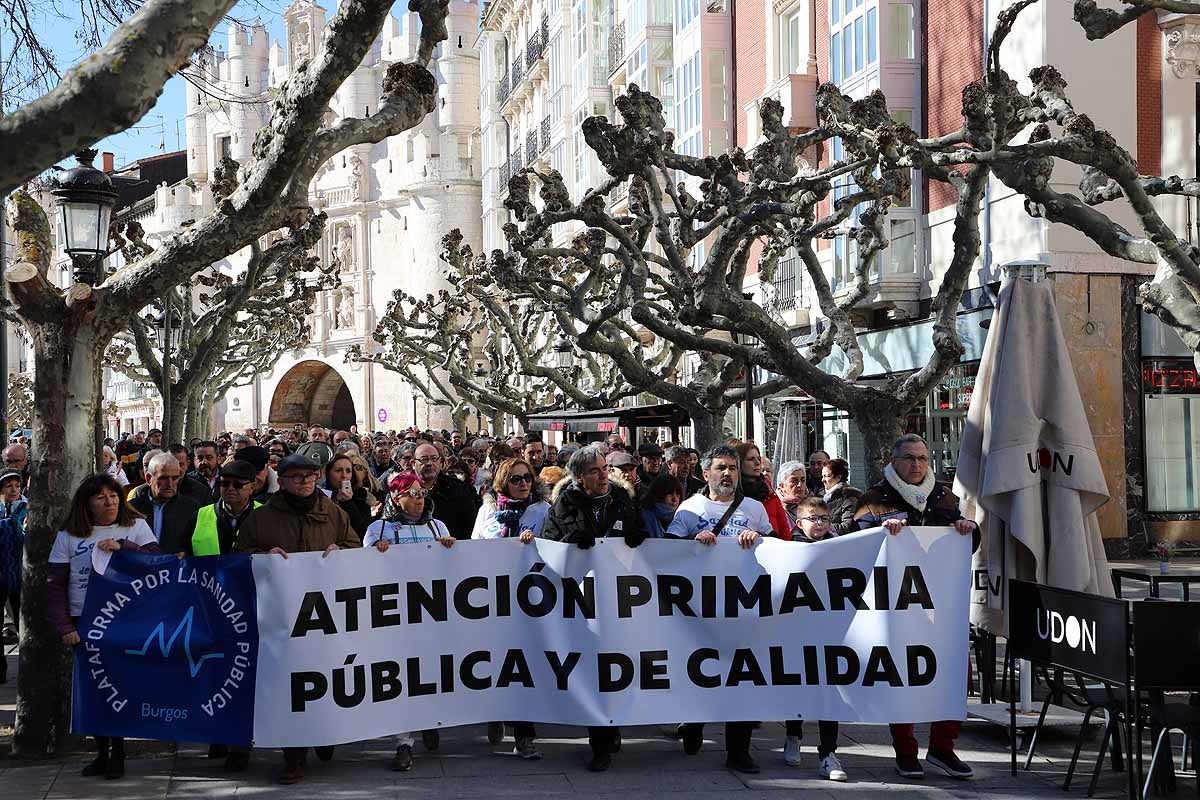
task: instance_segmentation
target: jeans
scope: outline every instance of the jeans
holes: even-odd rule
[[[961,727],[961,721],[955,720],[944,720],[931,723],[929,743],[929,751],[953,752],[956,739]],[[890,728],[895,752],[898,757],[909,757],[916,758],[918,753],[918,743],[914,734],[914,726],[911,722],[900,724],[891,724]]]
[[[839,722],[822,720],[818,722],[819,736],[818,757],[823,758],[836,750],[839,731]],[[803,720],[788,720],[785,724],[786,736],[793,736],[803,739]]]

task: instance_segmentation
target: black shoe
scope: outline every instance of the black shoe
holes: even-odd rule
[[[110,755],[106,769],[104,773],[104,777],[109,780],[114,780],[122,778],[125,774],[124,765],[124,754],[118,755]]]
[[[407,745],[400,745],[397,748],[391,764],[392,771],[410,771],[413,766],[413,755],[411,746]]]
[[[620,730],[616,730],[613,734],[611,741],[611,753],[618,753],[621,751],[622,743],[622,738]]]
[[[951,777],[960,780],[967,780],[973,778],[973,769],[964,762],[952,751],[931,751],[927,753],[926,760],[930,765],[941,770]]]
[[[225,772],[241,772],[246,770],[249,766],[250,758],[249,753],[233,752],[226,757],[224,768]]]
[[[82,769],[81,774],[84,777],[99,777],[106,773],[108,766],[108,757],[106,753],[99,756]]]
[[[322,762],[329,762],[333,758],[334,752],[334,746],[330,745],[331,746],[322,746],[314,747],[314,751],[317,758]]]
[[[610,768],[612,761],[610,754],[594,751],[592,757],[587,765],[587,770],[593,772],[601,772],[606,771]]]
[[[760,772],[759,766],[748,753],[742,753],[732,754],[727,755],[725,766],[729,769],[743,773],[754,774]]]
[[[682,739],[684,752],[688,755],[697,755],[702,748],[703,740],[702,728],[697,725],[683,725]]]
[[[901,756],[897,755],[895,763],[896,771],[900,776],[913,779],[923,779],[925,776],[923,768],[916,756]]]
[[[210,759],[226,758],[229,754],[229,749],[227,745],[217,744],[211,744],[209,748],[207,757]]]
[[[503,741],[505,733],[505,725],[501,722],[491,722],[487,724],[487,737],[490,744],[494,745],[498,745]]]
[[[422,742],[425,749],[430,752],[435,752],[439,749],[440,743],[440,735],[439,731],[435,729],[422,731]]]

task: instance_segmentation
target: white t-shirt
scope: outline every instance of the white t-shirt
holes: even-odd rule
[[[701,494],[696,494],[683,501],[678,508],[667,530],[667,535],[679,538],[691,538],[702,531],[714,529],[732,502],[717,502]],[[755,531],[765,536],[772,535],[772,527],[763,503],[748,497],[743,497],[738,507],[726,522],[720,536],[736,536],[747,530]]]
[[[69,564],[68,597],[69,612],[71,616],[79,616],[82,612],[88,584],[93,568],[93,556],[97,553],[96,546],[100,541],[110,539],[121,540],[128,539],[140,546],[158,543],[145,520],[139,519],[129,526],[110,525],[93,527],[91,536],[85,539],[74,537],[64,530],[58,531],[52,547],[49,564]]]
[[[451,536],[444,523],[436,519],[431,519],[426,523],[415,525],[398,522],[391,522],[381,519],[370,523],[363,540],[363,547],[373,546],[384,539],[391,544],[404,544],[430,542]]]

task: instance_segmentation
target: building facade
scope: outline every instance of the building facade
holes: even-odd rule
[[[1139,310],[1135,291],[1154,269],[1108,257],[1075,230],[1027,215],[1022,198],[993,177],[987,191],[981,223],[983,246],[960,310],[959,326],[967,350],[960,365],[909,419],[909,429],[927,436],[940,478],[951,479],[985,332],[978,325],[989,316],[1004,262],[1032,258],[1048,264],[1061,321],[1113,499],[1099,514],[1104,535],[1118,553],[1132,543],[1168,538],[1200,539],[1200,485],[1193,479],[1200,443],[1191,431],[1196,376],[1190,353],[1175,334]],[[744,115],[735,140],[746,148],[756,144],[758,106],[766,96],[781,99],[795,129],[814,127],[810,94],[818,83],[834,82],[852,99],[883,90],[893,117],[929,137],[960,128],[962,88],[982,75],[985,52],[999,11],[1009,3],[986,0],[736,0],[735,63],[738,108]],[[1019,81],[1034,67],[1050,62],[1063,72],[1073,104],[1110,132],[1136,157],[1143,174],[1196,175],[1197,61],[1194,44],[1200,37],[1200,18],[1152,12],[1105,40],[1088,42],[1066,3],[1048,3],[1027,8],[1001,50],[1004,68]],[[947,186],[916,176],[911,203],[889,213],[889,245],[870,272],[871,293],[861,305],[862,337],[872,353],[863,380],[882,379],[919,368],[927,356],[929,303],[951,258],[955,197]],[[778,313],[801,333],[820,323],[815,301],[797,264],[784,262],[769,293]],[[862,453],[854,422],[831,409],[809,404],[810,444],[861,464]],[[855,272],[854,244],[842,237],[820,251],[826,273],[835,288]],[[1170,198],[1157,203],[1165,217],[1191,242],[1193,209],[1189,200]],[[1077,193],[1080,171],[1069,165],[1057,166],[1052,188]],[[1137,230],[1127,209],[1105,208],[1117,221]],[[823,154],[826,161],[839,158],[836,143]]]
[[[421,297],[449,287],[441,277],[441,237],[457,226],[475,250],[481,244],[480,66],[476,44],[480,7],[476,2],[452,0],[447,24],[449,38],[440,45],[433,64],[439,95],[435,110],[413,129],[373,145],[356,145],[334,156],[318,173],[309,188],[312,207],[327,214],[326,232],[314,253],[326,264],[338,264],[342,285],[320,295],[311,322],[312,340],[308,348],[283,355],[272,371],[233,391],[214,409],[216,430],[316,424],[364,429],[450,426],[449,410],[429,404],[396,374],[373,364],[346,362],[345,353],[354,344],[369,353],[377,347],[371,334],[396,289]],[[188,88],[186,132],[189,185],[197,198],[210,204],[212,173],[226,154],[241,163],[248,161],[255,135],[266,123],[273,94],[298,63],[315,53],[327,29],[327,11],[310,0],[296,0],[284,13],[285,39],[271,43],[265,29],[231,25],[225,50],[209,49]],[[335,93],[325,124],[375,111],[388,65],[415,58],[419,33],[416,13],[389,18],[368,56]],[[236,270],[246,258],[240,253],[227,267]]]

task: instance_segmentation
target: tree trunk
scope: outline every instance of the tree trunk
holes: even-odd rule
[[[491,410],[488,415],[491,429],[491,435],[496,438],[502,437],[504,433],[504,412],[497,410]]]
[[[195,390],[189,394],[186,403],[186,414],[185,435],[189,441],[194,438],[208,439],[209,421],[204,417],[211,416],[211,406],[205,402],[207,392],[200,390]]]
[[[164,444],[171,444],[182,443],[188,404],[188,393],[184,392],[177,384],[171,387],[170,407],[169,416],[164,426],[163,437]]]
[[[34,758],[52,756],[69,731],[70,707],[70,655],[48,623],[47,565],[52,544],[75,490],[86,476],[93,474],[97,463],[94,430],[102,373],[100,357],[103,346],[91,322],[79,324],[73,315],[63,322],[28,327],[32,335],[35,363],[35,401],[32,428],[36,448],[30,471],[30,506],[26,524],[24,548],[24,578],[21,609],[20,645],[14,752],[17,756]]]
[[[452,410],[452,421],[453,429],[465,434],[467,430],[467,421],[469,416],[469,412],[467,408],[460,403]]]
[[[865,468],[863,488],[872,485],[883,479],[883,469],[890,459],[892,446],[903,430],[907,410],[901,410],[898,415],[896,407],[872,406],[853,410],[851,414],[862,433],[864,446]]]
[[[727,409],[716,411],[704,407],[686,408],[691,418],[693,437],[693,447],[703,453],[712,447],[720,443],[723,422]]]

